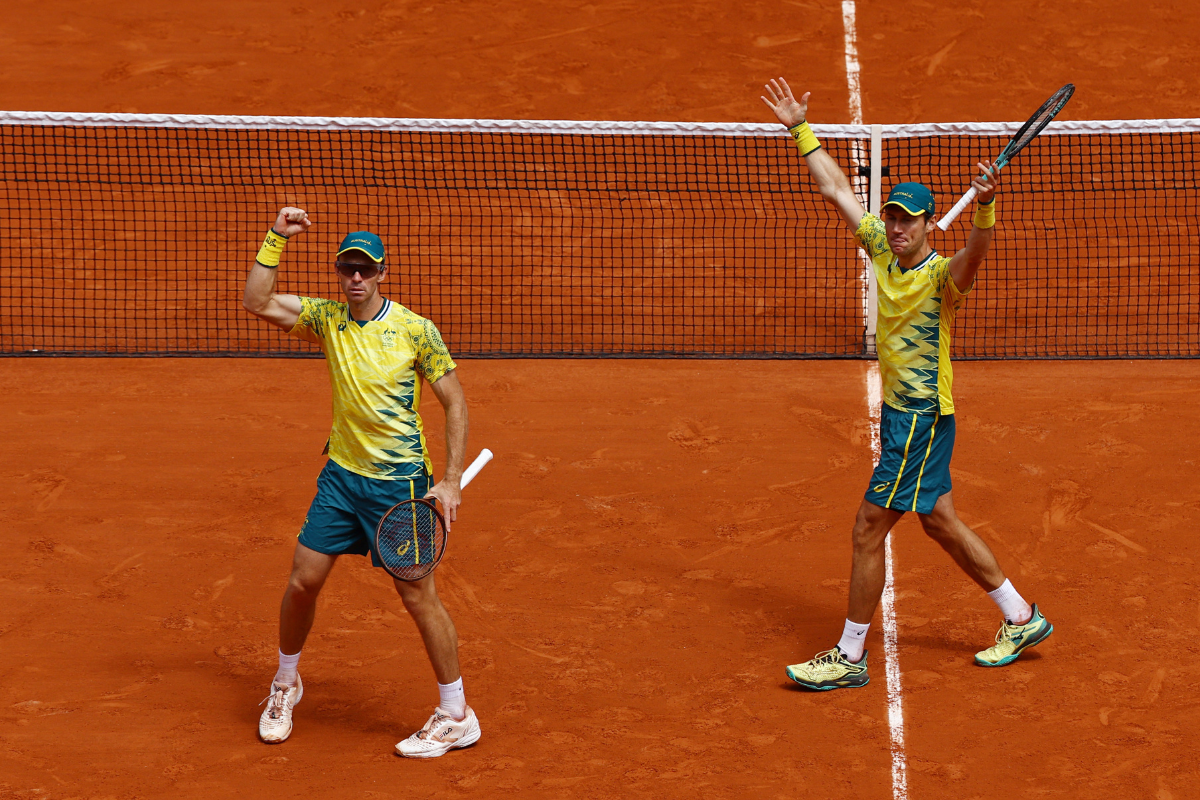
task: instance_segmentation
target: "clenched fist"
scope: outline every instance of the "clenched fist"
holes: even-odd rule
[[[280,212],[272,228],[275,233],[289,238],[305,231],[311,226],[312,222],[308,217],[307,212],[302,209],[291,207],[284,207]]]

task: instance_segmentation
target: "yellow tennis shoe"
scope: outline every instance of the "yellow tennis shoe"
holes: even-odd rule
[[[804,663],[788,666],[786,670],[788,677],[806,689],[817,691],[827,691],[839,688],[849,688],[865,686],[869,681],[867,666],[867,652],[864,651],[862,658],[857,662],[849,662],[838,647],[818,654],[812,659]]]
[[[1036,604],[1032,604],[1032,617],[1028,622],[1021,625],[1015,625],[1006,620],[996,635],[995,645],[975,655],[975,664],[987,667],[997,667],[1006,665],[1016,660],[1022,651],[1043,641],[1053,632],[1053,627],[1040,612]]]

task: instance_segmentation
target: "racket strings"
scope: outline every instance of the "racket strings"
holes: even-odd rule
[[[377,536],[378,555],[390,572],[398,577],[411,579],[422,577],[430,572],[440,559],[445,547],[445,530],[440,516],[432,506],[422,500],[399,504],[380,523]]]
[[[1059,113],[1074,93],[1075,88],[1073,84],[1068,84],[1059,90],[1039,108],[1025,125],[1018,132],[1006,150],[1011,156],[1022,149],[1039,134]]]

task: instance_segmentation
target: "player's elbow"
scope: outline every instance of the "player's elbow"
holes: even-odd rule
[[[244,309],[255,316],[262,317],[266,311],[270,302],[269,298],[262,298],[248,293],[244,295],[242,304]]]
[[[823,199],[827,202],[836,205],[838,200],[839,194],[838,187],[834,186],[820,186],[819,191]]]
[[[818,191],[826,202],[839,208],[843,206],[847,200],[856,201],[852,186],[839,174],[842,180],[833,179],[821,182],[818,186]]]

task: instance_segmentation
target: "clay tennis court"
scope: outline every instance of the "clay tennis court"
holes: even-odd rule
[[[472,407],[472,451],[487,445],[498,457],[471,488],[438,580],[460,631],[465,688],[485,732],[478,746],[428,763],[398,760],[391,746],[422,723],[437,699],[417,632],[381,573],[347,557],[327,585],[301,666],[307,689],[292,739],[277,748],[258,743],[254,728],[275,662],[276,615],[296,532],[312,495],[329,423],[329,380],[319,359],[3,359],[0,474],[5,530],[0,582],[0,798],[317,797],[892,797],[880,626],[870,633],[873,681],[866,689],[815,695],[792,690],[782,668],[830,645],[844,617],[849,527],[871,465],[865,361],[464,360],[459,371]],[[895,531],[896,584],[910,797],[1191,797],[1196,784],[1197,636],[1198,411],[1197,361],[963,362],[956,366],[959,441],[954,463],[955,505],[1057,627],[1053,637],[1008,668],[982,671],[970,662],[999,624],[992,603],[906,518]],[[757,87],[767,76],[803,74],[832,122],[848,122],[840,4],[632,6],[340,4],[308,8],[215,3],[171,10],[133,2],[97,6],[21,3],[6,21],[0,108],[36,110],[457,117],[765,121]],[[1086,28],[1069,9],[858,5],[865,120],[869,122],[1015,120],[1066,79],[1079,85],[1071,118],[1190,117],[1197,13],[1140,8],[1136,28],[1114,4],[1092,5]],[[440,451],[442,415],[429,403],[429,442]],[[26,279],[53,283],[49,267]]]

